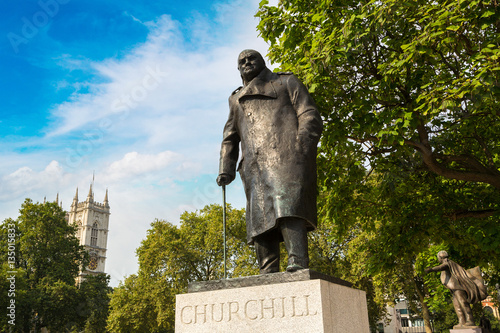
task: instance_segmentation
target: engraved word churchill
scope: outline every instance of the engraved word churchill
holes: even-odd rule
[[[221,323],[221,322],[242,321],[267,320],[283,318],[288,318],[314,316],[318,315],[318,311],[310,303],[309,299],[310,295],[304,295],[300,296],[293,296],[270,298],[250,299],[242,301],[231,301],[219,303],[190,305],[182,307],[180,311],[180,319],[182,323],[187,325],[194,324]]]

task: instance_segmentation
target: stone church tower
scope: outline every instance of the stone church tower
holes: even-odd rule
[[[91,184],[87,199],[82,202],[78,202],[78,187],[76,193],[68,213],[68,223],[72,224],[75,223],[78,229],[76,235],[80,242],[80,245],[83,245],[90,255],[90,262],[86,268],[80,272],[76,282],[79,283],[84,279],[86,275],[96,274],[105,272],[105,267],[110,209],[107,190],[102,204],[94,201],[94,195]]]

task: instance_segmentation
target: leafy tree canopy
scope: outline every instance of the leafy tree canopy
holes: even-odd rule
[[[109,314],[109,308],[110,296],[113,288],[109,287],[110,276],[106,274],[98,274],[96,275],[87,275],[81,283],[79,287],[79,294],[80,302],[77,307],[77,310],[80,317],[82,319],[79,324],[85,333],[102,333],[106,332],[107,319]]]
[[[53,332],[83,331],[88,332],[105,332],[109,295],[109,275],[89,276],[79,287],[74,284],[81,267],[86,266],[88,255],[75,236],[75,227],[67,224],[66,214],[58,204],[53,202],[39,203],[26,199],[21,208],[19,216],[16,220],[9,218],[0,223],[0,254],[9,260],[0,267],[2,290],[9,290],[8,277],[15,276],[15,294],[4,293],[0,294],[0,303],[5,309],[11,300],[15,300],[16,308],[15,326],[8,323],[9,317],[4,316],[0,317],[0,327],[3,331],[24,332],[46,328]]]
[[[356,161],[374,169],[383,168],[388,162],[401,161],[418,171],[425,170],[450,179],[488,184],[493,188],[500,189],[500,126],[491,126],[499,120],[500,28],[496,1],[453,0],[425,1],[317,1],[289,0],[280,2],[277,7],[268,6],[264,0],[257,15],[261,19],[258,28],[263,38],[271,44],[269,56],[272,61],[282,64],[282,69],[295,71],[307,83],[322,111],[326,126],[321,144],[329,159],[347,150],[356,157]],[[492,208],[485,204],[482,211],[486,214]]]
[[[21,207],[18,222],[20,236],[19,240],[21,259],[20,265],[27,270],[28,277],[32,286],[38,284],[42,279],[59,280],[69,284],[74,284],[74,280],[83,264],[86,258],[86,253],[75,235],[76,230],[74,226],[68,224],[65,217],[66,213],[57,203],[49,202],[41,204],[33,202],[27,198]]]
[[[348,258],[349,265],[339,266],[347,277],[367,277],[374,288],[374,299],[395,300],[402,295],[416,302],[415,310],[424,312],[426,303],[432,312],[443,301],[444,293],[428,290],[434,286],[427,277],[422,278],[423,263],[428,263],[436,246],[447,248],[455,260],[465,267],[480,265],[491,285],[499,282],[500,256],[500,229],[498,221],[500,206],[500,128],[499,124],[500,26],[497,1],[451,0],[423,1],[360,1],[340,0],[322,1],[284,0],[272,7],[265,0],[260,3],[258,31],[269,44],[269,59],[280,64],[280,70],[292,71],[306,83],[321,110],[325,126],[320,145],[318,160],[321,228],[329,231],[329,240],[342,248],[342,258]]]

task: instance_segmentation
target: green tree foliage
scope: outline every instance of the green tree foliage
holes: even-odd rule
[[[139,279],[137,275],[132,275],[124,279],[118,287],[114,289],[111,295],[110,306],[110,313],[108,319],[108,330],[112,332],[173,332],[172,326],[169,327],[170,331],[165,327],[161,328],[157,321],[158,311],[155,305],[155,300],[151,294],[151,289],[153,286],[143,279]]]
[[[490,322],[491,328],[490,333],[500,333],[500,320],[490,313],[485,311],[483,311],[483,317],[484,317]]]
[[[25,271],[21,269],[12,269],[7,262],[4,262],[0,268],[0,288],[1,292],[0,297],[0,307],[6,310],[0,318],[0,330],[3,331],[8,332],[9,328],[12,328],[12,332],[24,332],[29,331],[31,318],[30,312],[31,310],[31,298],[27,291],[27,283]],[[7,308],[12,307],[11,303],[12,299],[14,301],[15,311],[14,316],[6,316],[12,312]],[[14,281],[14,285],[10,283]],[[15,323],[15,327],[11,326]]]
[[[349,1],[341,0],[321,1],[283,0],[275,7],[262,0],[257,16],[261,19],[258,28],[263,38],[270,43],[269,58],[282,66],[280,70],[293,71],[308,85],[322,113],[325,126],[319,149],[318,166],[320,193],[320,220],[330,234],[329,241],[342,247],[344,253],[335,260],[349,259],[351,265],[344,265],[346,279],[366,277],[374,288],[373,300],[389,302],[404,294],[423,316],[427,306],[435,310],[445,296],[434,297],[429,288],[434,286],[422,273],[422,261],[427,261],[436,245],[445,246],[456,261],[468,268],[477,265],[489,272],[487,278],[492,286],[499,281],[500,255],[500,229],[498,221],[500,204],[500,128],[499,124],[500,88],[500,22],[497,1],[452,0],[424,1]]]
[[[78,319],[78,315],[77,308],[79,304],[78,289],[73,282],[72,284],[66,283],[60,280],[53,282],[48,279],[44,279],[32,289],[30,294],[34,295],[32,312],[36,315],[33,321],[38,329],[45,327],[51,331],[59,332],[68,330],[74,327]]]
[[[267,1],[261,1],[259,29],[263,38],[271,43],[269,55],[272,61],[283,63],[282,68],[295,70],[311,87],[327,121],[322,144],[355,141],[351,148],[370,158],[370,163],[385,162],[387,155],[413,156],[412,152],[418,152],[424,168],[446,178],[485,183],[500,189],[498,127],[490,125],[498,121],[500,68],[498,61],[500,50],[499,21],[496,1],[453,0],[427,1],[315,1],[290,0],[281,2],[277,7],[266,6]]]
[[[22,205],[18,222],[20,234],[20,250],[21,260],[20,265],[26,270],[29,283],[32,288],[44,280],[64,282],[68,284],[74,284],[74,280],[83,264],[86,257],[86,253],[75,235],[76,230],[74,226],[68,224],[65,218],[66,212],[56,203],[48,202],[43,204],[31,202],[28,198]]]
[[[79,272],[79,268],[86,265],[88,255],[75,236],[75,227],[68,224],[65,218],[66,213],[55,203],[33,203],[30,199],[26,199],[21,208],[19,217],[15,220],[9,218],[0,223],[0,255],[8,259],[0,269],[0,274],[2,290],[10,290],[8,277],[15,276],[15,294],[4,293],[0,294],[0,303],[5,309],[11,300],[15,300],[15,326],[8,323],[9,317],[4,316],[0,317],[0,327],[3,331],[26,332],[35,329],[47,328],[52,332],[65,332],[73,330],[89,332],[105,332],[109,286],[108,288],[109,276],[92,276],[79,286],[75,286],[75,279]]]
[[[446,178],[450,185],[465,186],[465,191],[481,194],[482,200],[463,203],[461,211],[453,207],[445,211],[448,217],[489,216],[498,210],[496,198],[500,187],[499,127],[491,125],[498,123],[500,65],[498,61],[500,36],[498,32],[500,21],[496,13],[498,4],[494,1],[382,1],[314,1],[281,1],[277,7],[267,6],[265,1],[261,2],[259,30],[264,39],[271,43],[269,55],[271,60],[282,64],[282,69],[295,71],[310,87],[325,119],[325,128],[321,144],[322,151],[323,179],[330,188],[332,184],[351,193],[353,188],[345,188],[351,181],[356,185],[365,174],[365,168],[382,171],[398,164],[399,168],[412,172],[428,171]]]
[[[209,205],[196,212],[186,212],[181,215],[179,227],[164,220],[155,220],[137,251],[139,266],[138,274],[127,277],[113,293],[111,297],[111,309],[108,321],[108,330],[115,332],[174,332],[175,295],[187,292],[188,282],[209,280],[223,278],[223,246],[222,207],[218,205]],[[233,209],[227,205],[227,269],[228,277],[251,275],[258,273],[254,251],[246,243],[246,227],[244,210]]]
[[[96,275],[89,275],[80,283],[79,292],[80,303],[78,305],[77,310],[79,315],[82,320],[78,325],[83,329],[85,333],[102,333],[106,332],[107,319],[109,314],[110,293],[111,295],[113,289],[109,286],[110,276],[106,274],[98,274]]]

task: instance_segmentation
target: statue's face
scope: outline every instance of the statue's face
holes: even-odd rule
[[[258,75],[265,67],[265,63],[261,55],[256,51],[250,50],[246,50],[239,54],[238,61],[238,69],[244,81],[248,82]]]
[[[439,263],[444,263],[445,259],[448,258],[448,253],[445,251],[440,251],[437,256]]]

